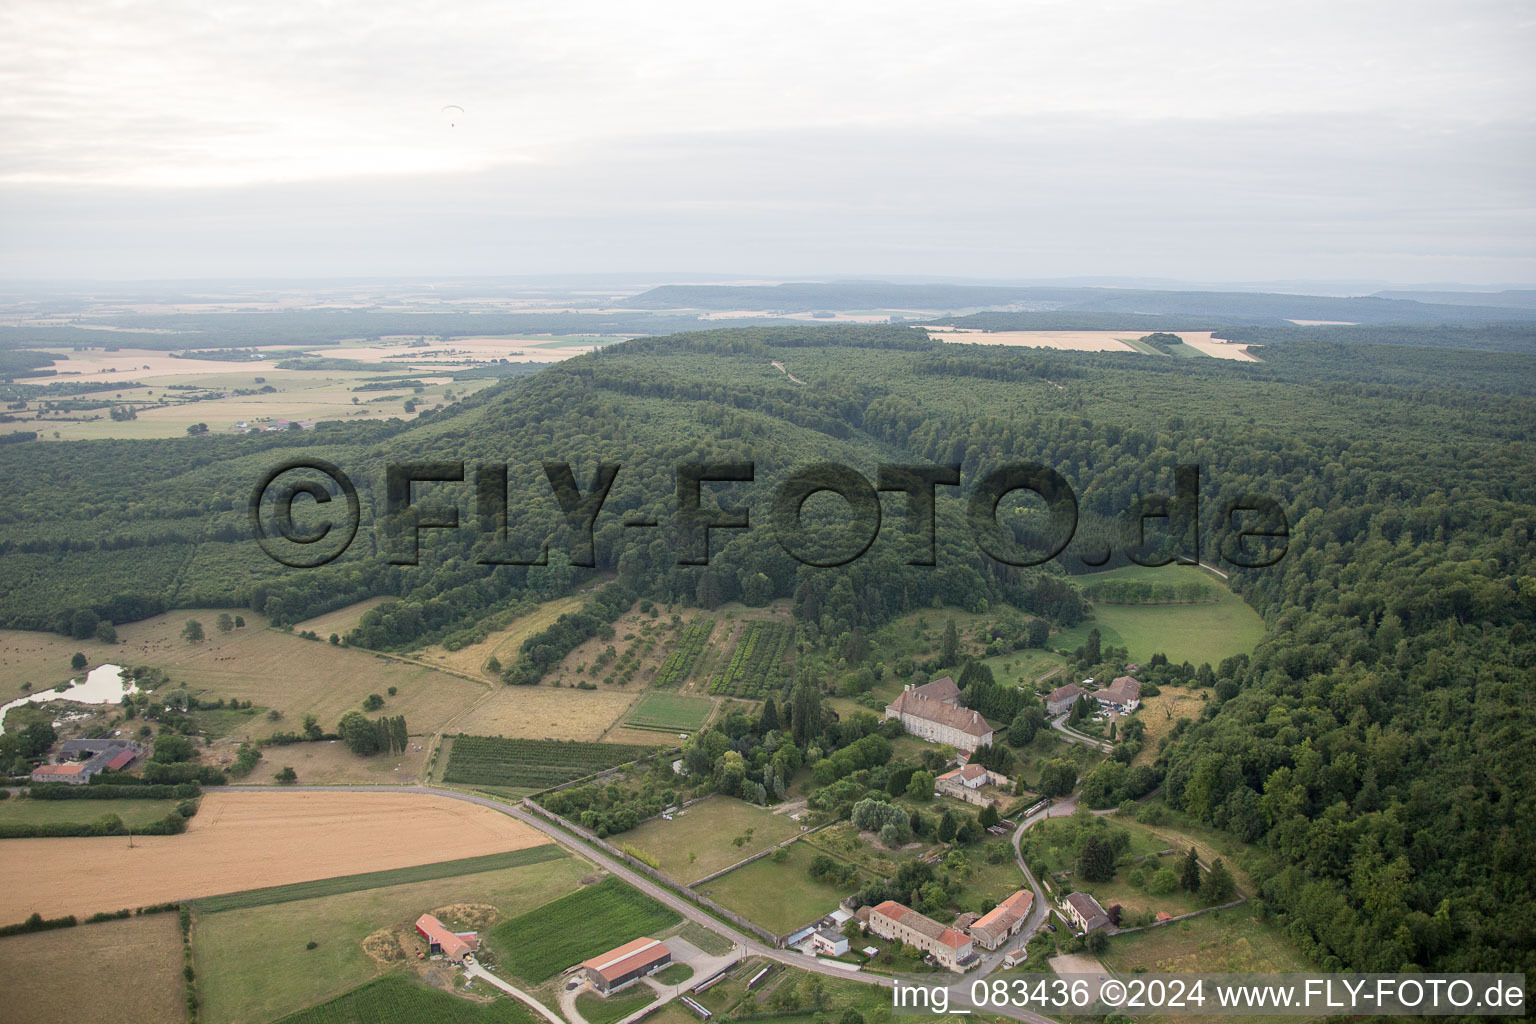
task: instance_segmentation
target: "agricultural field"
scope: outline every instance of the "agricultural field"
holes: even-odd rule
[[[584,641],[546,672],[543,682],[559,686],[594,685],[600,688],[637,689],[654,682],[663,663],[670,657],[679,637],[687,632],[704,615],[696,610],[680,609],[673,613],[668,606],[651,605],[651,612],[640,611],[640,602],[614,621],[612,638],[594,637]]]
[[[861,877],[845,886],[835,886],[810,878],[808,868],[816,850],[803,842],[797,842],[785,847],[786,858],[781,862],[776,861],[777,854],[763,858],[704,884],[697,889],[718,903],[776,934],[783,935],[837,909],[841,899],[869,880]]]
[[[0,825],[47,825],[95,822],[107,814],[115,814],[131,829],[137,829],[159,821],[174,810],[181,801],[175,800],[144,800],[126,799],[104,800],[42,800],[13,797],[0,802]]]
[[[536,790],[581,778],[594,773],[650,754],[654,748],[611,743],[510,739],[488,736],[459,735],[451,739],[443,782],[475,786],[489,786]]]
[[[70,657],[76,650],[86,654],[90,664],[148,665],[167,671],[173,687],[185,686],[190,694],[208,700],[235,698],[281,712],[282,718],[273,722],[264,714],[248,716],[232,735],[257,737],[300,729],[305,714],[314,714],[325,728],[332,728],[346,711],[356,709],[371,692],[386,695],[391,685],[397,690],[379,714],[404,715],[413,734],[433,733],[486,694],[486,687],[450,674],[353,649],[305,639],[294,633],[265,628],[265,618],[250,611],[238,611],[247,625],[225,632],[216,627],[219,614],[235,614],[223,609],[194,609],[173,612],[118,627],[119,643],[109,645],[51,634],[10,631],[0,632],[0,673],[19,696],[21,681],[33,682],[33,690],[71,678]],[[188,619],[202,623],[206,640],[194,645],[180,635]],[[33,679],[27,669],[39,672]]]
[[[989,332],[971,328],[929,328],[928,333],[937,340],[952,343],[1059,349],[1070,351],[1134,351],[1162,356],[1156,349],[1136,342],[1149,331],[1038,330],[998,331]],[[1213,339],[1210,332],[1179,331],[1175,332],[1185,343],[1175,347],[1175,351],[1185,348],[1192,350],[1179,355],[1190,357],[1210,356],[1238,361],[1259,361],[1244,350],[1247,346]]]
[[[489,944],[504,972],[536,985],[568,967],[630,940],[671,927],[681,920],[680,915],[613,876],[496,925],[489,937]],[[528,936],[540,936],[539,942],[528,942]]]
[[[518,850],[402,868],[335,877],[203,898],[195,901],[195,909],[202,915],[331,896],[445,878],[452,878],[562,859],[568,855],[558,845],[551,843]]]
[[[539,1024],[542,1020],[520,1002],[510,997],[493,997],[486,1001],[473,1001],[429,986],[398,973],[384,976],[321,1004],[282,1018],[276,1024],[413,1024],[420,1021],[431,1021],[435,1024]]]
[[[668,821],[660,818],[649,820],[615,839],[657,857],[659,868],[671,878],[687,884],[721,870],[799,833],[801,827],[787,816],[731,797],[714,796],[689,806]]]
[[[714,619],[702,616],[695,619],[680,636],[676,645],[658,670],[655,680],[656,688],[677,688],[686,683],[703,653],[716,624]]]
[[[203,1021],[213,1024],[272,1019],[338,996],[386,972],[415,968],[418,963],[398,939],[422,912],[438,912],[445,920],[475,908],[479,921],[508,919],[577,889],[589,865],[563,854],[535,863],[410,881],[295,900],[204,913],[201,903],[194,917],[192,937]],[[256,893],[250,898],[263,901],[272,894]],[[382,880],[405,877],[405,873],[391,873]]]
[[[543,834],[495,810],[459,800],[418,794],[250,790],[208,792],[184,835],[135,837],[132,848],[120,837],[16,839],[5,842],[8,867],[17,875],[34,881],[0,891],[0,921],[21,921],[35,911],[49,918],[73,912],[78,915],[439,861],[444,848],[464,858],[546,844]],[[110,860],[111,870],[102,870],[103,858]]]
[[[624,722],[625,726],[631,729],[651,730],[668,733],[692,732],[701,729],[715,707],[713,702],[707,699],[683,696],[671,693],[652,692],[645,695],[633,708]]]
[[[0,939],[0,1005],[7,1024],[75,1024],[80,1021],[105,1019],[103,995],[110,992],[110,1018],[144,1024],[181,1024],[187,1017],[184,1000],[182,937],[176,913],[162,913]],[[88,972],[89,983],[82,983],[82,972]]]
[[[1149,570],[1138,566],[1078,577],[1074,580],[1081,586],[1114,579],[1146,579],[1153,572],[1161,583],[1198,582],[1209,586],[1216,600],[1206,603],[1162,605],[1095,605],[1093,616],[1076,626],[1052,635],[1049,642],[1053,648],[1072,650],[1084,643],[1091,629],[1099,629],[1102,644],[1128,648],[1130,661],[1146,663],[1154,653],[1164,653],[1172,662],[1210,663],[1214,668],[1222,659],[1240,653],[1250,653],[1264,634],[1263,620],[1219,579],[1198,566],[1170,566]]]
[[[248,776],[233,781],[239,784],[277,785],[273,775],[284,766],[293,768],[301,785],[371,784],[376,785],[407,784],[418,780],[424,770],[429,738],[421,736],[411,736],[407,751],[390,754],[380,753],[364,757],[352,753],[342,742],[325,740],[264,747],[262,758]],[[233,764],[239,748],[238,740],[215,740],[201,756],[203,761],[228,767]]]
[[[745,623],[727,664],[711,677],[708,691],[713,694],[760,699],[783,686],[785,673],[784,662],[786,652],[793,638],[794,628],[788,624],[752,620]]]
[[[547,601],[503,627],[488,634],[483,642],[467,645],[457,650],[450,650],[441,644],[429,646],[410,656],[415,660],[462,674],[493,680],[496,676],[485,668],[492,656],[504,667],[512,665],[516,659],[522,644],[528,637],[549,627],[562,615],[579,610],[586,598],[579,594]]]
[[[606,997],[590,992],[585,992],[578,996],[575,1002],[578,1011],[588,1024],[614,1024],[656,1000],[659,996],[652,988],[642,983],[622,992]]]
[[[454,731],[473,735],[518,737],[532,739],[597,741],[617,725],[637,699],[638,694],[611,689],[584,690],[549,686],[507,686],[498,684],[450,723]]]

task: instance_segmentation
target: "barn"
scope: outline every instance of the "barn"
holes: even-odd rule
[[[440,953],[450,960],[456,962],[462,962],[467,956],[478,948],[478,934],[473,932],[455,932],[431,914],[423,914],[415,923],[415,931],[427,940],[430,952]]]
[[[605,995],[619,990],[641,978],[662,968],[671,962],[671,951],[659,940],[647,937],[641,937],[582,963],[579,968],[598,991]]]

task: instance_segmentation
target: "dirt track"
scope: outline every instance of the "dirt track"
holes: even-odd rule
[[[494,810],[455,800],[398,793],[344,792],[296,792],[279,790],[259,793],[208,793],[185,835],[135,837],[132,850],[122,837],[4,840],[0,848],[13,877],[28,881],[0,891],[0,923],[20,922],[36,910],[48,918],[70,913],[81,915],[174,900],[494,853],[547,843],[547,836]]]

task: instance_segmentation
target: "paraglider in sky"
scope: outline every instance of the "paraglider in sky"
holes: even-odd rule
[[[448,120],[451,128],[456,126],[456,121],[464,115],[464,111],[462,107],[455,105],[447,105],[442,108],[441,112],[444,118]]]

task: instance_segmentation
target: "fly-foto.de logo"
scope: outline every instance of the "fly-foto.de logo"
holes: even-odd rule
[[[793,472],[778,487],[766,512],[770,530],[786,553],[808,567],[848,565],[866,553],[881,533],[883,492],[896,496],[913,549],[908,565],[936,566],[939,489],[961,487],[959,465],[880,465],[873,483],[855,468],[823,462]],[[506,550],[509,530],[508,467],[498,463],[422,462],[393,464],[386,467],[381,549],[390,565],[419,565],[421,531],[471,530],[487,542],[474,560],[484,565],[547,565],[547,547],[531,557]],[[294,568],[316,567],[333,561],[350,547],[361,525],[362,505],[356,485],[340,468],[321,459],[286,462],[263,475],[250,495],[249,514],[254,537],[271,558]],[[1003,465],[984,474],[967,495],[963,517],[971,539],[988,558],[1012,566],[1036,566],[1061,555],[1078,531],[1079,509],[1076,496],[1063,475],[1044,465],[1020,462]],[[1139,565],[1195,564],[1200,548],[1200,471],[1196,465],[1175,466],[1173,495],[1144,495],[1123,513],[1124,554]],[[705,500],[710,486],[750,483],[757,479],[754,461],[680,463],[675,467],[672,521],[678,566],[709,565],[713,532],[752,530],[752,510],[746,506],[709,504]],[[1277,563],[1289,547],[1289,522],[1279,502],[1261,494],[1244,494],[1223,503],[1216,520],[1219,557],[1234,567],[1261,568]],[[595,567],[594,529],[623,466],[601,462],[586,489],[579,486],[570,463],[547,461],[541,465],[567,533],[570,564]],[[807,500],[827,491],[847,505],[831,551],[825,533],[803,520]],[[1005,499],[1020,492],[1038,498],[1026,523],[1005,522],[999,513]],[[1086,566],[1104,565],[1114,553],[1110,543],[1076,554]],[[620,521],[625,529],[649,530],[663,525],[655,518],[628,515]],[[418,484],[434,485],[431,499],[419,500]],[[1149,526],[1164,539],[1159,545],[1148,541]]]

